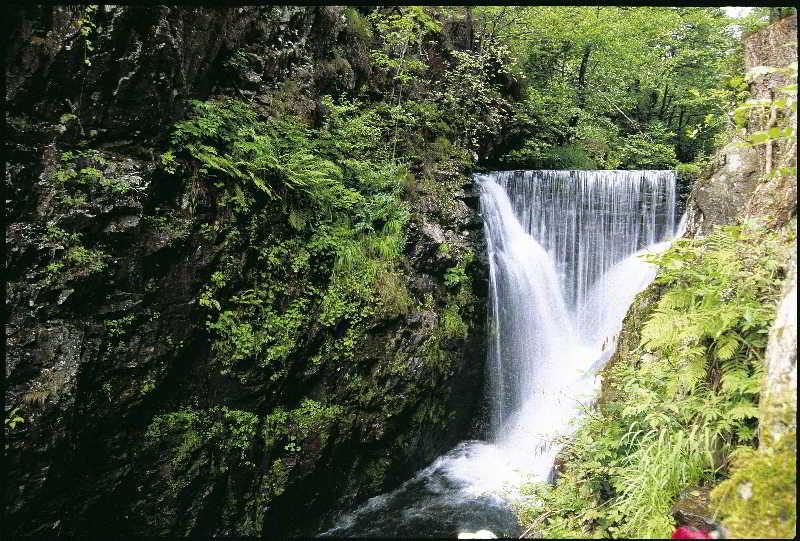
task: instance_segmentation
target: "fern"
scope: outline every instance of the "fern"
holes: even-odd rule
[[[759,391],[763,375],[763,355],[780,288],[781,269],[788,259],[790,242],[762,228],[747,226],[720,228],[707,238],[676,241],[667,252],[649,259],[661,267],[654,283],[664,292],[642,326],[639,346],[611,366],[604,376],[611,396],[594,415],[585,418],[569,448],[566,467],[554,489],[540,492],[543,496],[537,516],[544,517],[537,529],[545,537],[605,536],[620,537],[667,537],[673,527],[671,508],[679,493],[690,486],[714,482],[733,447],[752,444],[756,434]],[[646,362],[640,357],[644,351],[648,356]],[[595,464],[602,455],[602,466]]]

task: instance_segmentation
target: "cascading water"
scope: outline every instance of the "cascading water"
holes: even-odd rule
[[[509,506],[522,482],[548,480],[561,437],[570,434],[571,424],[596,391],[596,374],[614,351],[614,337],[632,300],[654,277],[655,268],[639,256],[665,249],[675,234],[675,175],[670,171],[516,171],[475,176],[480,188],[490,267],[489,343],[487,396],[491,412],[489,441],[465,441],[394,491],[377,497],[346,516],[322,535],[349,536],[455,536],[458,532],[488,529],[501,536],[517,535],[516,520]]]

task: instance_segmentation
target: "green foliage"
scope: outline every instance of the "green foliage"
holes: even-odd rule
[[[391,74],[393,82],[392,93],[388,102],[393,103],[396,94],[398,104],[402,97],[403,90],[414,82],[416,77],[423,73],[427,68],[426,57],[418,58],[409,53],[418,48],[426,34],[441,31],[441,25],[424,7],[408,6],[386,14],[380,10],[373,11],[368,18],[382,46],[371,51],[371,58],[374,65],[385,70]]]
[[[558,158],[551,149],[578,147],[600,168],[670,167],[677,161],[691,162],[701,153],[712,154],[718,135],[731,127],[727,114],[741,97],[743,82],[741,46],[731,30],[731,22],[719,8],[582,6],[506,6],[478,8],[480,41],[497,40],[508,48],[517,62],[509,68],[523,84],[525,99],[513,105],[515,121],[507,132],[499,162],[507,167],[546,167]]]
[[[676,173],[678,177],[685,176],[696,177],[700,175],[702,171],[702,167],[695,163],[679,163],[674,168]]]
[[[82,246],[78,245],[72,247],[66,252],[65,261],[76,267],[80,268],[83,272],[88,274],[103,271],[106,267],[106,261],[107,255],[101,250],[96,250],[88,249]]]
[[[781,18],[792,14],[796,14],[796,8],[790,7],[753,7],[749,13],[738,21],[738,25],[741,29],[743,35],[747,36],[758,31]]]
[[[734,447],[752,445],[755,439],[759,396],[768,331],[772,322],[790,242],[760,226],[725,226],[706,238],[676,241],[670,250],[651,259],[661,267],[653,287],[661,287],[664,293],[642,326],[640,348],[609,366],[604,377],[608,392],[599,412],[589,411],[563,453],[566,467],[554,488],[540,490],[538,506],[545,515],[523,509],[520,514],[532,521],[543,517],[537,531],[547,537],[611,536],[616,537],[667,537],[673,525],[670,509],[683,488],[713,482]]]
[[[88,5],[81,10],[80,17],[75,20],[74,24],[77,28],[79,34],[83,39],[84,48],[83,49],[83,62],[87,67],[91,66],[90,54],[94,49],[94,44],[92,38],[96,31],[97,25],[94,19],[96,15],[98,7],[97,5]]]
[[[105,321],[105,324],[108,335],[114,338],[125,336],[129,331],[131,326],[135,320],[135,316],[133,314],[129,314],[118,319]]]
[[[110,162],[102,153],[96,150],[74,151],[64,151],[60,156],[59,165],[50,175],[49,179],[59,192],[60,200],[63,205],[74,208],[85,204],[88,195],[102,194],[114,196],[124,195],[130,192],[132,187],[127,178],[114,176],[109,177],[105,174],[114,169],[109,169]]]
[[[18,424],[24,423],[24,419],[18,413],[20,409],[19,407],[15,407],[10,410],[5,412],[4,421],[4,426],[6,431],[14,430]]]
[[[669,169],[676,165],[677,161],[675,149],[670,140],[675,135],[668,132],[663,124],[655,122],[648,126],[647,132],[633,134],[620,141],[620,146],[611,151],[612,155],[609,159],[615,167],[626,169]]]
[[[172,241],[176,241],[185,239],[190,235],[193,225],[192,220],[173,215],[149,215],[144,218],[145,223],[149,225],[155,230],[163,234]]]
[[[467,325],[463,320],[458,311],[457,307],[449,306],[441,312],[441,326],[445,337],[451,339],[466,338],[469,329]]]
[[[86,277],[92,274],[99,273],[106,269],[108,256],[102,249],[92,249],[85,247],[82,243],[82,235],[78,233],[70,233],[53,224],[48,224],[44,232],[40,237],[41,241],[40,246],[44,248],[49,248],[52,256],[52,261],[45,267],[43,275],[44,284],[53,285],[62,281]]]
[[[368,22],[358,11],[355,7],[349,7],[345,10],[344,14],[347,21],[348,30],[362,40],[366,41],[370,39],[372,35]]]
[[[453,66],[444,73],[439,99],[443,105],[445,113],[449,118],[458,119],[459,126],[456,132],[456,144],[470,150],[475,150],[479,147],[480,137],[497,136],[510,112],[511,106],[502,96],[501,89],[496,80],[499,74],[507,74],[509,70],[509,51],[507,47],[496,41],[487,40],[477,52],[452,50]]]
[[[249,212],[260,194],[270,199],[297,195],[324,210],[343,205],[352,205],[358,202],[358,195],[342,185],[341,170],[330,161],[321,157],[312,146],[307,129],[299,119],[290,117],[271,121],[261,120],[257,112],[245,103],[234,100],[216,102],[193,101],[194,117],[176,125],[171,139],[175,154],[192,158],[197,165],[197,173],[225,188],[225,197],[220,201],[240,213]]]
[[[259,417],[251,412],[230,409],[223,406],[199,411],[188,409],[156,416],[146,431],[145,438],[153,444],[163,445],[166,441],[170,448],[170,464],[177,469],[189,467],[191,459],[201,450],[218,455],[221,460],[225,461],[221,467],[225,468],[237,463],[253,469],[257,441],[255,437],[259,430]]]
[[[552,147],[546,155],[542,157],[543,161],[543,165],[547,168],[558,169],[596,169],[597,166],[585,149],[578,145],[564,145]]]
[[[749,99],[735,109],[734,115],[737,125],[755,125],[756,129],[750,129],[745,141],[739,144],[747,146],[767,145],[769,149],[765,172],[770,175],[796,176],[795,151],[794,146],[788,146],[777,160],[773,158],[772,146],[777,142],[795,143],[797,139],[796,128],[797,96],[797,61],[783,68],[759,66],[747,72],[747,79],[752,81],[760,77],[772,74],[784,77],[790,84],[777,90],[776,94],[772,99],[766,100]]]
[[[145,437],[149,444],[167,448],[170,465],[177,470],[191,467],[191,461],[201,452],[214,454],[220,462],[223,470],[235,467],[254,469],[261,459],[260,450],[275,454],[296,453],[302,450],[301,444],[309,439],[320,438],[324,441],[344,411],[337,405],[326,406],[312,399],[305,399],[298,408],[288,411],[278,408],[262,417],[252,412],[232,409],[222,406],[203,410],[187,409],[155,416],[147,429]]]
[[[198,165],[195,174],[207,182],[221,183],[226,192],[219,204],[233,207],[238,219],[226,235],[228,245],[254,249],[255,268],[237,269],[235,259],[228,259],[228,266],[214,275],[199,301],[211,310],[208,327],[214,337],[213,346],[225,374],[233,370],[243,382],[266,377],[270,382],[281,378],[301,350],[315,321],[339,335],[325,340],[319,353],[310,359],[314,363],[352,357],[367,318],[376,312],[391,317],[407,313],[412,303],[398,265],[404,251],[409,212],[400,198],[407,169],[404,165],[388,162],[388,145],[382,135],[386,127],[377,111],[364,109],[356,102],[325,100],[330,112],[319,131],[307,128],[297,119],[263,120],[255,110],[238,101],[195,103],[195,117],[177,125],[172,139],[176,157]],[[229,278],[246,270],[249,285],[232,287]],[[270,231],[260,228],[256,216],[279,226]],[[253,372],[253,363],[264,370]]]
[[[476,300],[472,292],[473,285],[469,267],[474,262],[474,254],[470,252],[457,252],[457,264],[446,271],[444,281],[448,289],[448,304],[440,313],[440,327],[444,338],[451,339],[463,339],[468,336],[470,328],[465,318],[469,318],[474,313]],[[447,252],[455,251],[453,247],[448,246]]]

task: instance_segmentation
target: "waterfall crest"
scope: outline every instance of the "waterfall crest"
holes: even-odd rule
[[[614,351],[616,335],[632,299],[653,279],[656,269],[640,256],[666,249],[676,232],[676,180],[672,171],[508,171],[474,176],[480,191],[490,270],[488,318],[487,398],[491,411],[489,441],[464,441],[394,491],[375,497],[353,512],[342,516],[338,524],[321,535],[354,536],[454,536],[458,532],[488,528],[501,536],[517,536],[516,520],[507,503],[520,495],[518,490],[523,481],[548,480],[561,437],[570,434],[572,423],[597,390],[596,375]]]

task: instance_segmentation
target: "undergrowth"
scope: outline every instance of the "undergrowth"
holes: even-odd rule
[[[663,295],[641,326],[641,344],[627,357],[613,359],[604,376],[607,389],[605,402],[582,417],[575,435],[561,453],[565,465],[554,486],[537,484],[527,487],[533,503],[520,506],[519,513],[523,528],[545,537],[668,537],[674,525],[671,508],[682,489],[699,485],[712,486],[726,475],[731,453],[736,448],[751,448],[756,444],[759,394],[764,369],[763,359],[790,244],[787,239],[756,224],[722,227],[706,238],[676,241],[670,250],[651,259],[661,267],[653,287],[663,288]]]

